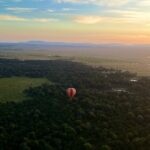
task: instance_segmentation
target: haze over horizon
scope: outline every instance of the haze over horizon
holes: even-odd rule
[[[0,40],[1,42],[5,41],[9,42],[20,41],[26,41],[35,40],[55,42],[63,42],[92,43],[113,43],[136,44],[150,44],[150,11],[149,9],[150,5],[150,1],[146,0],[127,0],[123,1],[119,0],[89,0],[85,1],[81,0],[0,0]]]

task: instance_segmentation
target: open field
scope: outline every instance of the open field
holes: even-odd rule
[[[24,99],[24,96],[23,91],[28,88],[31,87],[35,87],[47,82],[49,82],[48,80],[40,78],[35,78],[19,77],[12,77],[10,78],[0,78],[0,102],[13,101],[19,101]]]

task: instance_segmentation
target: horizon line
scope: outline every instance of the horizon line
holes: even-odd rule
[[[91,43],[85,42],[73,42],[67,41],[69,42],[63,41],[55,41],[41,40],[23,40],[19,41],[0,41],[0,43],[5,43],[3,44],[8,43],[13,44],[17,43],[16,44],[22,43],[37,42],[41,42],[45,43],[43,42],[52,43],[57,43],[72,44],[81,44],[96,45],[130,45],[128,46],[137,45],[149,45],[150,47],[150,43],[142,43],[144,44],[140,43],[141,44],[137,43],[132,43],[118,42],[101,42],[99,43],[95,42],[97,43],[93,42],[89,42]]]

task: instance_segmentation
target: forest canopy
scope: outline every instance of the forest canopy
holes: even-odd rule
[[[11,77],[22,77],[43,78],[47,78],[52,84],[46,83],[40,86],[34,87],[30,87],[23,91],[27,98],[23,101],[17,102],[0,102],[0,149],[3,150],[82,150],[149,150],[150,144],[150,78],[146,77],[139,77],[126,71],[108,69],[101,67],[94,68],[83,64],[64,60],[31,60],[25,61],[6,59],[0,59],[0,78]],[[77,94],[71,101],[66,94],[66,88],[73,87],[77,89]]]

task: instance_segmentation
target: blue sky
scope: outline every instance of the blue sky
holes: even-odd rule
[[[91,14],[92,15],[96,15],[101,12],[104,8],[100,6],[93,4],[92,5],[79,3],[71,3],[59,2],[56,0],[16,0],[1,0],[0,3],[0,13],[3,14],[9,14],[26,17],[32,18],[36,17],[40,18],[51,17],[56,17],[60,18],[65,17],[65,13],[67,15],[76,14],[83,15],[87,15]],[[29,14],[32,13],[32,15]]]
[[[25,40],[30,40],[34,39],[54,41],[58,41],[93,42],[99,43],[100,42],[122,42],[127,43],[131,41],[133,43],[141,42],[142,43],[149,43],[150,37],[150,0],[85,0],[0,0],[0,41]],[[51,35],[48,33],[52,33]]]

